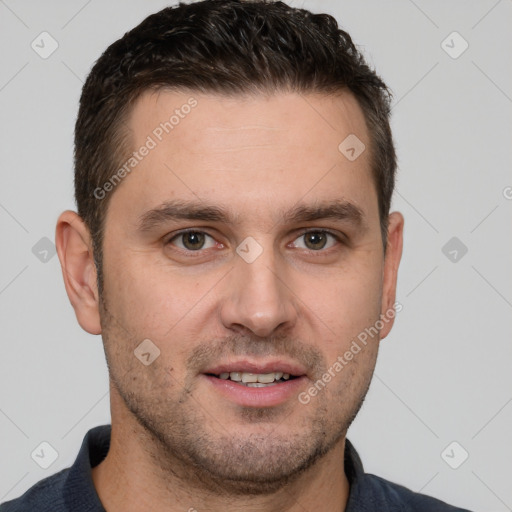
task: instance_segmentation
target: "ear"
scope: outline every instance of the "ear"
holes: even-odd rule
[[[381,317],[388,320],[383,322],[384,326],[380,332],[380,339],[384,339],[389,334],[394,322],[394,313],[391,318],[389,311],[394,308],[396,297],[397,276],[403,247],[403,235],[404,219],[401,213],[397,212],[393,212],[389,216],[386,254],[385,256],[383,274]]]
[[[80,216],[75,212],[67,210],[60,215],[57,222],[55,238],[57,251],[61,265],[66,291],[75,312],[78,322],[83,329],[91,334],[101,334],[101,328],[99,310],[99,299],[96,280],[97,274],[94,262],[90,232]]]

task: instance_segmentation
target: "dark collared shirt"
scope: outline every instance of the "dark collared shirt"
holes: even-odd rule
[[[107,454],[110,443],[111,425],[103,425],[89,430],[84,439],[78,455],[72,466],[42,480],[29,489],[20,497],[0,505],[0,512],[105,512],[94,486],[90,469],[99,464]],[[350,493],[346,512],[470,512],[464,509],[456,508],[434,498],[413,492],[404,487],[388,481],[374,475],[364,473],[361,461],[353,445],[347,439],[344,459],[345,469],[350,485]]]

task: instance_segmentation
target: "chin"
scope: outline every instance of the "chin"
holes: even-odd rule
[[[201,487],[207,486],[216,493],[220,491],[230,495],[266,495],[275,493],[298,478],[307,471],[333,447],[319,443],[315,446],[308,446],[305,439],[298,439],[294,442],[286,441],[282,438],[272,437],[272,433],[265,437],[255,436],[242,440],[231,437],[229,445],[222,447],[223,443],[212,446],[205,452],[193,454],[194,464],[199,471],[196,475],[201,481]]]

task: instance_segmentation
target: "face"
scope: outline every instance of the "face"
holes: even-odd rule
[[[379,338],[388,334],[390,321],[349,360],[344,356],[359,334],[375,324],[393,303],[397,252],[392,248],[384,259],[375,185],[370,172],[369,136],[361,109],[348,92],[336,97],[289,94],[232,98],[195,93],[162,91],[143,94],[129,118],[137,162],[110,194],[104,239],[104,293],[100,321],[111,378],[122,408],[128,410],[160,446],[156,460],[163,468],[169,460],[178,461],[235,492],[272,490],[310,466],[340,442],[363,401],[375,364]],[[356,160],[347,158],[337,147],[352,133],[367,147]]]

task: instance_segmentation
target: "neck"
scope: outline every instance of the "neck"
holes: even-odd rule
[[[91,471],[94,485],[105,510],[112,512],[147,509],[156,512],[163,512],[208,510],[212,512],[250,511],[267,512],[295,512],[318,509],[321,502],[323,512],[344,512],[349,493],[349,484],[344,471],[344,458],[345,438],[341,439],[332,450],[294,480],[272,494],[243,496],[211,491],[211,486],[201,486],[200,482],[189,476],[194,474],[192,469],[182,468],[180,460],[167,461],[166,467],[170,468],[174,466],[177,470],[164,471],[156,459],[162,452],[154,440],[125,408],[112,407],[112,432],[109,452],[104,460]],[[111,399],[115,399],[111,391]]]

